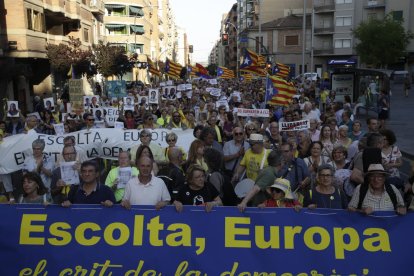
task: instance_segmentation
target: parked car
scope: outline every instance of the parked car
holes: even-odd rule
[[[392,79],[394,83],[403,83],[405,78],[405,77],[409,75],[409,72],[407,71],[394,71],[391,75],[391,79]]]
[[[308,72],[303,74],[298,75],[295,79],[299,79],[303,81],[304,80],[308,79],[314,81],[316,81],[318,77],[318,74],[315,72]]]

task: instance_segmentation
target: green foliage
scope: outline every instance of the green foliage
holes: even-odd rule
[[[108,44],[103,44],[102,42],[97,45],[94,48],[95,55],[93,60],[96,65],[99,72],[106,78],[110,76],[115,75],[122,79],[122,76],[126,73],[131,71],[133,66],[133,62],[134,56],[131,61],[126,54],[124,47],[111,46]]]
[[[69,37],[69,43],[67,44],[60,43],[59,45],[47,44],[46,48],[47,52],[47,56],[49,59],[51,66],[54,71],[63,75],[67,73],[72,65],[77,76],[85,74],[91,76],[96,73],[96,72],[91,65],[91,62],[93,58],[93,54],[90,48],[86,49],[83,49],[80,39],[76,39],[72,37]]]
[[[354,36],[360,41],[356,46],[357,54],[360,56],[363,63],[370,64],[381,68],[389,64],[395,63],[399,58],[406,55],[406,48],[413,36],[411,32],[405,31],[401,21],[394,20],[390,14],[389,14],[382,20],[371,18],[370,20],[363,22],[353,31]]]
[[[217,76],[217,68],[218,68],[217,64],[209,64],[206,68],[208,71],[210,76]]]

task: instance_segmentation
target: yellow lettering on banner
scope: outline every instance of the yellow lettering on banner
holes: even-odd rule
[[[45,270],[47,263],[48,262],[44,259],[43,259],[39,261],[34,271],[33,270],[29,268],[25,268],[20,271],[19,276],[38,276],[42,275],[43,276],[47,276],[48,274],[47,270],[46,272]],[[42,273],[44,274],[41,274]]]
[[[55,238],[48,238],[49,245],[50,244],[56,246],[62,246],[66,245],[70,243],[72,239],[72,237],[70,233],[63,230],[67,230],[71,229],[71,227],[68,223],[64,222],[57,222],[52,224],[51,224],[49,228],[49,231],[52,236],[55,236]]]
[[[220,276],[232,276],[236,275],[237,267],[238,269],[239,264],[238,262],[234,262],[231,271],[225,271],[220,274]]]
[[[42,245],[46,244],[44,238],[35,238],[30,236],[31,233],[43,233],[44,231],[44,226],[42,225],[33,225],[32,223],[37,221],[39,222],[43,222],[47,220],[47,215],[45,214],[23,214],[21,222],[19,242],[19,244],[24,245]]]
[[[106,243],[112,246],[119,246],[123,245],[128,241],[130,233],[129,230],[128,226],[122,223],[111,223],[105,228],[104,233],[104,239]],[[115,239],[113,234],[115,230],[119,230],[120,234],[119,238]]]
[[[251,233],[250,232],[249,228],[240,228],[236,227],[236,224],[243,224],[250,225],[250,218],[236,217],[226,217],[225,220],[225,247],[242,248],[251,248],[251,241],[247,240],[236,240],[236,235],[243,235],[247,236]]]
[[[177,231],[176,233],[172,233],[167,235],[166,240],[167,245],[175,247],[178,246],[191,246],[191,228],[186,224],[181,224],[178,223],[168,226],[167,230],[173,231]]]
[[[294,249],[294,239],[297,234],[301,233],[302,229],[302,227],[300,226],[293,226],[295,227],[289,226],[285,226],[284,229],[285,248],[286,249]]]
[[[204,252],[205,248],[205,238],[196,238],[195,243],[197,250],[196,249],[196,254],[199,255]]]
[[[160,223],[160,221],[159,216],[158,216],[151,219],[147,226],[147,230],[149,231],[150,243],[153,246],[163,246],[163,241],[159,239],[159,231],[164,229],[164,224]]]
[[[66,268],[62,270],[59,274],[59,276],[69,276],[73,274],[73,272],[72,274],[73,270],[69,268]]]
[[[387,252],[391,252],[391,248],[388,234],[384,229],[378,228],[368,228],[364,230],[363,235],[366,236],[371,236],[371,238],[366,238],[368,239],[364,240],[363,245],[364,249],[370,252],[375,252],[380,251]]]
[[[142,246],[143,244],[143,229],[142,225],[144,225],[144,216],[140,215],[136,215],[134,221],[134,228],[133,245],[136,246]]]
[[[125,273],[124,276],[137,276],[141,275],[141,270],[142,270],[144,265],[144,261],[140,260],[136,270],[130,270]],[[151,275],[156,276],[157,274],[157,271],[155,270],[147,270],[142,273],[143,276]],[[158,275],[160,276],[163,274],[159,273]]]
[[[94,232],[99,231],[101,230],[100,226],[95,223],[87,222],[81,224],[76,228],[75,233],[75,238],[77,242],[81,245],[88,246],[96,245],[100,240],[101,237],[97,236],[92,236],[92,237],[88,239],[85,237],[85,233],[88,229]]]
[[[187,271],[189,265],[187,261],[182,261],[177,268],[175,273],[174,276],[180,276],[184,275],[186,276],[190,276],[194,275],[195,276],[199,276],[203,275],[201,271],[195,270],[193,270]],[[206,276],[207,276],[207,274],[203,274]]]
[[[338,259],[344,259],[345,257],[344,251],[354,251],[359,247],[360,241],[359,235],[355,229],[350,227],[345,227],[347,228],[334,228],[334,238],[335,258]],[[348,236],[350,242],[346,243],[344,239],[345,236]]]
[[[308,229],[307,229],[304,234],[304,241],[307,247],[313,250],[315,250],[319,251],[324,250],[330,245],[330,237],[329,232],[325,229],[321,227],[312,227]],[[321,238],[321,240],[319,244],[315,243],[314,237],[317,233]]]
[[[271,226],[270,228],[269,239],[267,242],[265,239],[265,230],[264,226],[256,226],[255,229],[255,242],[258,248],[263,249],[272,248],[279,249],[280,247],[280,243],[279,226]]]

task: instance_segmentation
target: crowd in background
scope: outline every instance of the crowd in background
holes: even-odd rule
[[[249,82],[240,82],[236,80],[220,80],[214,86],[206,80],[195,80],[190,91],[182,92],[180,96],[166,99],[159,93],[158,103],[149,104],[139,101],[139,96],[148,96],[149,86],[133,87],[127,95],[135,98],[133,108],[125,111],[122,99],[110,99],[99,88],[94,92],[100,97],[82,112],[67,113],[66,106],[70,99],[67,94],[57,101],[53,111],[46,108],[40,96],[35,97],[32,111],[39,115],[8,117],[0,123],[0,139],[33,131],[55,136],[54,124],[64,122],[64,147],[57,161],[44,154],[45,142],[39,138],[32,143],[33,154],[26,157],[21,171],[0,175],[4,191],[4,201],[22,203],[53,203],[65,206],[81,203],[90,203],[107,205],[120,204],[127,208],[135,204],[154,205],[158,209],[172,203],[178,211],[183,211],[183,205],[205,205],[207,212],[216,206],[227,205],[237,206],[243,212],[247,206],[270,207],[291,207],[297,210],[304,207],[360,210],[366,213],[381,210],[395,210],[402,215],[411,203],[413,177],[405,182],[400,176],[399,169],[402,164],[402,155],[398,147],[395,133],[386,127],[389,105],[389,99],[385,91],[380,91],[378,98],[378,117],[367,117],[365,126],[358,118],[358,107],[348,95],[338,100],[335,91],[327,90],[327,85],[320,81],[296,80],[297,93],[285,107],[267,105],[265,101],[266,95],[265,80],[259,79]],[[128,151],[120,153],[117,161],[99,159],[89,160],[84,152],[78,149],[73,132],[108,127],[104,117],[89,111],[97,107],[114,107],[121,111],[117,121],[122,122],[125,129],[139,129],[140,141]],[[65,162],[74,162],[73,169],[79,173],[79,182],[68,184],[62,180],[60,166]],[[173,130],[193,129],[194,140],[187,151],[176,144],[180,138]],[[238,116],[237,108],[256,109],[269,109],[269,118]],[[168,128],[167,147],[163,147],[152,141],[152,129]],[[293,131],[280,131],[280,123],[309,120],[309,128]],[[207,91],[209,87],[221,88],[221,94],[213,96]]]

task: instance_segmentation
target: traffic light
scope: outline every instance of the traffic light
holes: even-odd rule
[[[221,38],[222,42],[223,47],[224,46],[228,46],[229,44],[229,37],[227,33],[223,33]]]
[[[193,53],[193,45],[189,45],[189,53]]]

